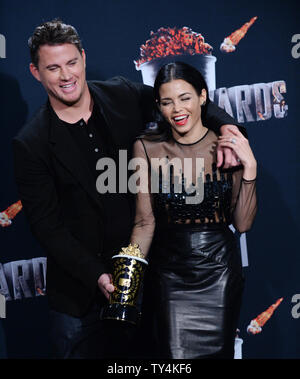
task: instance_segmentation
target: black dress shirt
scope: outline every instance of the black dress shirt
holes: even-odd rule
[[[116,166],[116,172],[118,175],[118,151],[115,147],[107,126],[105,121],[98,106],[94,104],[92,114],[86,123],[82,118],[75,123],[71,124],[61,120],[57,117],[58,127],[66,127],[74,140],[83,157],[86,161],[95,181],[95,189],[96,187],[96,181],[99,175],[108,169],[96,170],[96,165],[99,159],[108,157],[114,159]],[[104,233],[103,250],[102,255],[108,259],[115,253],[119,253],[120,247],[128,246],[128,238],[131,229],[125,230],[124,225],[128,225],[128,220],[124,220],[125,214],[119,210],[124,208],[124,204],[128,203],[128,210],[130,213],[130,201],[133,202],[133,197],[127,194],[111,193],[99,193],[103,207],[104,212],[103,216],[105,220],[104,225],[105,229]],[[116,188],[118,193],[118,177],[113,179],[116,183]],[[134,215],[131,209],[132,219],[130,225],[132,225]]]

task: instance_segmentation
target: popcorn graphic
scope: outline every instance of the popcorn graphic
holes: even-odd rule
[[[12,224],[12,221],[11,221],[22,209],[22,204],[20,200],[10,206],[5,210],[2,212],[0,212],[0,226],[5,227],[6,227]]]
[[[266,310],[257,316],[255,319],[251,320],[251,321],[247,328],[247,332],[254,335],[260,333],[262,330],[262,328],[269,319],[270,319],[274,312],[280,304],[284,298],[280,298]]]
[[[225,53],[229,53],[234,51],[236,50],[236,46],[240,41],[245,36],[249,29],[253,24],[256,21],[257,17],[253,17],[250,21],[245,23],[241,28],[233,32],[230,36],[226,37],[220,46],[220,50]]]
[[[145,42],[140,48],[140,57],[134,61],[136,69],[141,71],[142,75],[143,83],[148,85],[153,86],[155,78],[161,66],[168,63],[176,61],[183,61],[197,67],[204,77],[210,90],[216,89],[215,66],[216,58],[212,54],[213,47],[205,42],[203,35],[192,30],[191,28],[185,26],[181,28],[173,27],[166,28],[162,27],[155,32],[150,33],[150,39]]]

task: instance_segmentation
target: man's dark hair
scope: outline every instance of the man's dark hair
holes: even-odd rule
[[[57,45],[67,43],[74,44],[82,55],[82,46],[80,38],[76,30],[73,26],[65,24],[64,22],[59,19],[54,19],[54,20],[43,23],[35,28],[33,35],[28,39],[28,45],[30,49],[31,60],[34,65],[38,67],[39,58],[39,54],[38,54],[40,46],[45,45]]]

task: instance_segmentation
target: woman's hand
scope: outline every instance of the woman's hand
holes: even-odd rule
[[[229,148],[233,150],[236,154],[240,163],[244,166],[244,173],[243,178],[247,180],[252,180],[256,178],[257,163],[254,156],[249,143],[248,139],[244,137],[240,131],[233,128],[228,127],[227,129],[232,133],[231,135],[221,136],[218,139],[218,146],[222,148]]]
[[[230,148],[226,147],[221,147],[219,144],[217,147],[217,167],[221,167],[223,164],[223,168],[228,168],[238,166],[241,164],[235,152],[235,151]],[[234,135],[231,131],[239,131],[238,127],[236,125],[226,124],[222,126],[221,125],[220,132],[222,137],[234,137]]]
[[[103,273],[99,278],[98,281],[98,285],[100,289],[106,298],[109,299],[110,295],[114,290],[114,287],[112,283],[112,275],[107,273]]]

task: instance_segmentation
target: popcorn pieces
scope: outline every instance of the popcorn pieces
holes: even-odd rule
[[[2,227],[6,227],[10,225],[11,225],[12,222],[11,221],[8,217],[4,212],[1,212],[0,215],[0,224]]]
[[[127,247],[122,248],[122,251],[118,253],[120,254],[118,255],[127,255],[135,257],[142,258],[144,259],[144,256],[140,250],[138,244],[134,244],[134,245],[129,244],[129,246]]]
[[[258,324],[256,320],[254,319],[255,320],[251,320],[251,321],[247,328],[247,332],[254,335],[259,333],[263,330],[262,329]]]
[[[134,61],[137,70],[141,65],[154,59],[170,56],[182,55],[186,54],[193,55],[198,54],[211,55],[213,48],[209,44],[204,42],[204,37],[199,33],[194,32],[191,28],[187,27],[177,28],[178,27],[169,28],[160,27],[156,32],[151,31],[150,36],[152,37],[144,44],[140,46],[140,58]]]

